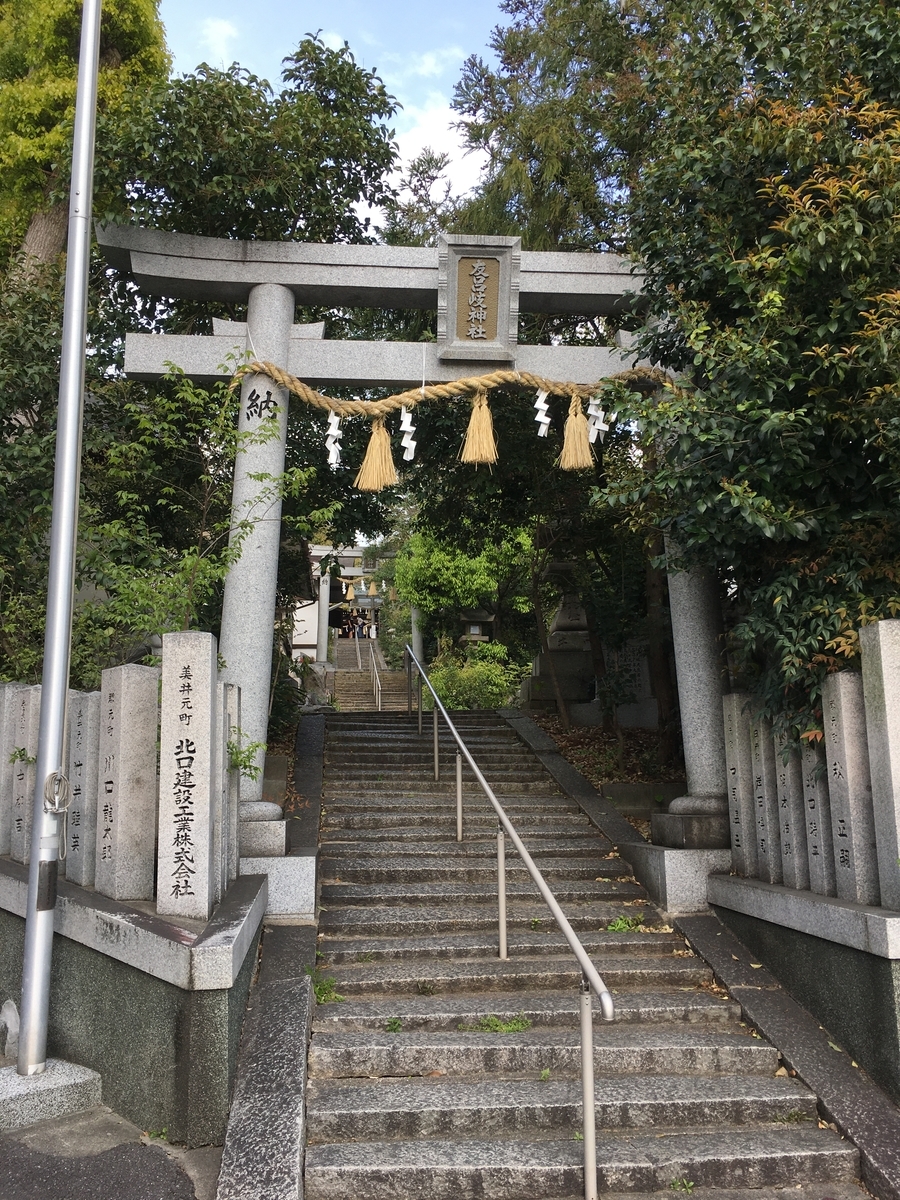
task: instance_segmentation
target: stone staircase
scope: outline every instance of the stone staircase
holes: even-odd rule
[[[579,970],[521,863],[508,847],[509,961],[497,959],[496,817],[465,769],[465,841],[455,841],[454,756],[448,734],[441,735],[441,781],[434,782],[430,720],[419,738],[414,720],[397,714],[339,714],[328,718],[321,846],[320,1001],[316,1008],[310,1052],[305,1196],[311,1200],[536,1200],[583,1196],[578,998]],[[616,1022],[595,1021],[598,1181],[601,1195],[698,1195],[733,1200],[769,1197],[784,1188],[798,1200],[859,1200],[857,1150],[816,1119],[816,1097],[780,1067],[778,1051],[741,1023],[741,1008],[715,986],[710,971],[662,921],[612,846],[553,782],[500,717],[462,712],[457,725],[614,995]]]
[[[371,675],[371,662],[373,654],[378,664],[382,688],[382,711],[407,711],[407,683],[405,671],[390,671],[385,666],[375,639],[336,639],[336,651],[334,697],[340,712],[376,712],[376,706]],[[359,651],[359,660],[357,660],[357,646]]]

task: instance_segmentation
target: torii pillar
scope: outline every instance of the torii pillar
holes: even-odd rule
[[[242,743],[258,745],[254,763],[259,769],[257,778],[241,781],[242,799],[250,801],[262,799],[264,758],[270,703],[270,676],[282,510],[280,480],[284,470],[289,396],[266,376],[250,375],[242,380],[239,425],[240,440],[234,468],[230,546],[239,545],[239,552],[226,575],[219,648],[223,660],[222,681],[241,686]],[[293,292],[283,285],[266,283],[253,287],[248,298],[247,345],[253,357],[287,369],[295,305]]]

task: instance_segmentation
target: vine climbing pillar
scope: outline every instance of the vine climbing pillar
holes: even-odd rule
[[[242,380],[239,425],[242,437],[235,462],[232,504],[231,545],[239,552],[225,579],[220,651],[225,662],[223,680],[240,686],[242,738],[244,743],[266,743],[270,700],[272,649],[280,539],[281,507],[280,481],[284,468],[287,427],[288,394],[265,375],[248,375]],[[247,348],[253,357],[287,369],[295,304],[293,292],[285,286],[265,283],[253,287],[248,297]],[[259,778],[241,782],[242,801],[262,798],[264,752],[261,748],[256,755]]]

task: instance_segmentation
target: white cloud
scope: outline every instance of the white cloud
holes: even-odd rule
[[[488,156],[483,152],[465,153],[463,135],[451,127],[459,118],[442,96],[435,95],[429,98],[424,107],[407,106],[402,113],[403,123],[407,128],[397,134],[397,142],[404,167],[426,147],[450,155],[448,174],[456,194],[464,194],[476,186]]]
[[[208,54],[211,59],[222,64],[230,63],[234,57],[231,47],[237,40],[239,36],[239,30],[233,23],[227,20],[218,18],[208,18],[202,22],[201,45]]]
[[[465,58],[465,52],[457,46],[448,46],[435,51],[426,51],[413,58],[408,64],[402,74],[406,76],[415,76],[428,78],[442,75],[450,68],[458,68]]]
[[[344,45],[346,39],[339,34],[331,31],[324,31],[319,35],[325,46],[334,51],[340,50]]]

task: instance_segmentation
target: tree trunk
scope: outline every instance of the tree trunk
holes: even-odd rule
[[[36,274],[38,268],[54,264],[66,247],[68,227],[68,206],[58,202],[46,209],[38,210],[33,214],[18,257],[10,268],[6,282],[26,281]]]
[[[540,579],[533,576],[532,581],[532,596],[541,649],[550,672],[561,728],[565,733],[570,729],[571,725],[566,705],[561,690],[549,643],[547,631],[540,594]]]
[[[589,607],[585,606],[588,623],[588,629],[593,669],[597,680],[602,680],[607,675],[607,666],[600,633],[595,622],[592,612]],[[614,727],[613,714],[604,709],[602,713],[602,727],[605,732],[612,732]]]
[[[645,579],[647,610],[647,656],[652,691],[658,707],[659,752],[661,763],[668,764],[676,757],[678,747],[677,724],[677,701],[675,685],[670,668],[669,641],[665,612],[667,587],[664,571],[651,565],[649,559],[663,554],[663,541],[660,535],[651,545],[646,565]]]

